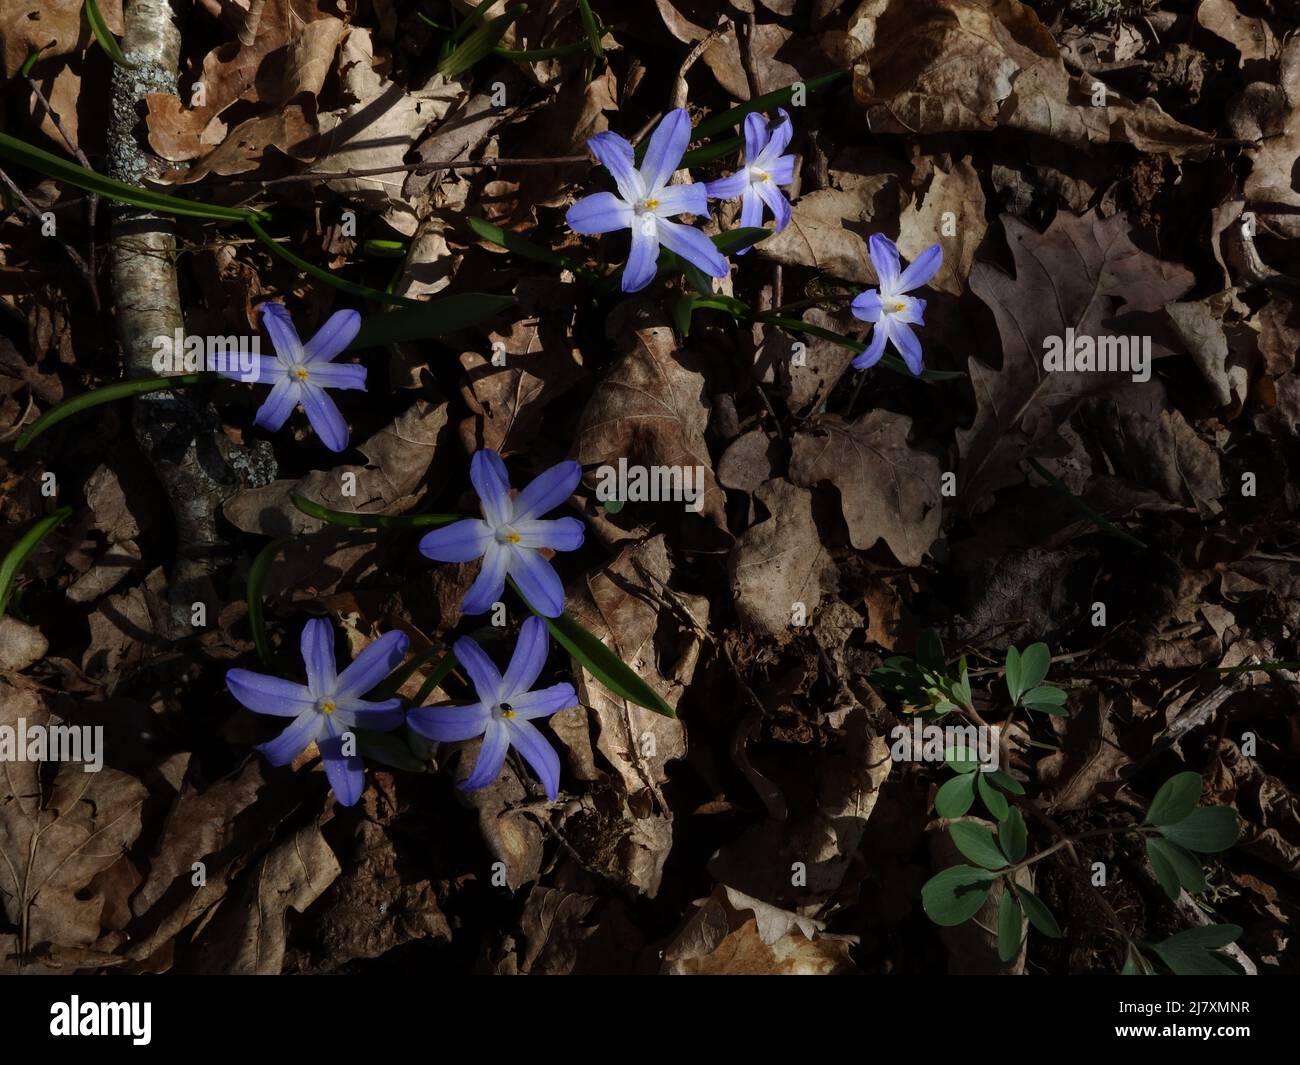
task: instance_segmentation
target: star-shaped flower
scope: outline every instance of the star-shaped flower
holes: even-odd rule
[[[600,192],[576,202],[566,213],[567,223],[576,234],[601,234],[624,229],[631,229],[631,250],[620,283],[624,293],[642,290],[655,277],[661,244],[711,277],[725,277],[729,264],[702,230],[668,220],[679,214],[706,215],[708,195],[703,184],[669,185],[691,140],[691,124],[685,108],[669,111],[652,134],[640,169],[636,168],[634,146],[612,131],[598,134],[587,141],[590,149],[614,177],[619,193]]]
[[[274,386],[257,413],[254,423],[274,433],[282,426],[297,405],[302,404],[310,423],[326,447],[335,452],[346,450],[349,437],[347,424],[325,389],[365,389],[366,368],[356,364],[331,362],[351,344],[360,328],[361,317],[355,309],[335,312],[305,346],[301,341],[287,309],[279,302],[265,302],[258,309],[275,351],[274,359],[258,354],[253,355],[253,382]],[[246,381],[251,378],[237,367],[221,371],[226,376]]]
[[[559,790],[560,758],[532,721],[578,705],[575,689],[567,681],[536,691],[531,690],[545,664],[550,645],[545,621],[532,616],[522,624],[519,640],[504,677],[475,641],[463,636],[453,647],[454,654],[471,679],[480,701],[466,706],[420,707],[409,712],[408,725],[416,732],[441,743],[484,737],[471,775],[458,786],[466,790],[480,789],[497,781],[510,746],[516,748],[538,776],[549,799],[555,800]]]
[[[911,326],[924,324],[925,299],[906,295],[911,291],[925,285],[942,265],[942,246],[936,243],[925,250],[901,273],[899,253],[894,243],[879,233],[869,239],[869,256],[880,283],[879,288],[866,291],[853,300],[851,308],[855,317],[875,325],[869,345],[851,362],[855,369],[871,368],[882,356],[887,341],[892,341],[913,374],[919,375],[923,372],[922,347]]]
[[[363,791],[364,773],[352,728],[388,731],[403,723],[400,698],[371,703],[360,697],[380,683],[404,659],[409,641],[402,631],[389,632],[370,643],[341,674],[336,672],[332,626],[325,619],[308,620],[301,637],[301,651],[307,673],[307,685],[241,669],[228,670],[226,680],[228,689],[243,706],[257,713],[294,719],[277,738],[257,747],[273,766],[289,765],[312,741],[318,745],[328,780],[340,804],[347,806],[355,804]]]
[[[744,124],[745,166],[727,177],[705,184],[709,197],[720,199],[742,198],[740,227],[762,227],[765,205],[770,208],[776,221],[775,232],[779,233],[785,228],[791,217],[790,204],[778,186],[790,184],[794,178],[795,156],[782,154],[792,138],[792,125],[786,110],[777,109],[782,121],[771,127],[760,113],[752,112],[746,116]],[[750,248],[742,248],[736,254],[744,254]]]
[[[563,612],[564,596],[562,581],[539,551],[546,548],[558,551],[574,551],[584,543],[584,525],[572,517],[544,521],[539,516],[562,504],[573,492],[581,476],[581,467],[574,461],[561,462],[541,474],[512,499],[506,467],[498,453],[488,448],[474,453],[469,474],[482,503],[483,519],[463,519],[424,535],[418,549],[429,559],[444,562],[465,562],[482,557],[482,567],[460,608],[464,614],[486,613],[502,596],[507,575],[515,581],[524,597],[540,614],[556,618]]]

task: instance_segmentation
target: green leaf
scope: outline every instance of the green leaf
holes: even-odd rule
[[[802,320],[764,312],[756,316],[756,320],[792,331],[799,332],[818,337],[860,353],[867,345],[845,335],[807,323]],[[885,353],[878,365],[910,378],[915,378],[901,358],[891,353]],[[967,374],[957,371],[941,371],[925,369],[920,376],[921,380],[938,381],[965,379]]]
[[[1200,863],[1190,852],[1174,843],[1158,837],[1149,837],[1146,841],[1146,851],[1162,887],[1171,899],[1178,899],[1180,886],[1192,893],[1203,892],[1207,887]],[[1157,866],[1157,861],[1163,865],[1163,870]]]
[[[1010,862],[1015,863],[1024,858],[1027,847],[1027,829],[1022,815],[1018,809],[1011,807],[1006,817],[999,822],[998,833],[998,842],[1002,851]]]
[[[410,341],[431,339],[488,321],[514,304],[514,297],[481,293],[466,293],[461,295],[435,299],[412,306],[363,317],[360,329],[348,350],[354,350]]]
[[[978,779],[978,791],[986,807],[993,815],[996,820],[1000,821],[1008,815],[1010,808],[1009,804],[1001,792],[986,780],[987,773],[980,772],[976,775]]]
[[[686,294],[677,301],[673,309],[673,320],[678,332],[684,337],[689,336],[692,318],[695,311],[699,309],[711,309],[723,311],[739,319],[745,319],[748,315],[749,307],[741,301],[722,295],[710,295]]]
[[[763,227],[737,227],[711,237],[712,241],[720,252],[725,255],[730,255],[753,246],[772,235],[773,231]]]
[[[951,686],[951,693],[954,700],[960,706],[971,706],[972,696],[966,657],[964,654],[959,660],[958,667],[958,679]]]
[[[992,833],[984,827],[968,822],[957,822],[949,826],[949,832],[956,847],[964,856],[978,865],[994,871],[1005,868],[1008,864]]]
[[[492,224],[480,218],[471,217],[466,220],[470,228],[482,239],[508,250],[518,256],[570,271],[588,281],[601,281],[601,275],[578,261],[538,245],[513,232]]]
[[[1141,953],[1130,944],[1126,949],[1125,961],[1121,971],[1121,975],[1155,975],[1154,970],[1150,964]]]
[[[361,244],[361,254],[381,258],[400,258],[406,256],[408,249],[406,243],[402,241],[379,239],[368,239]]]
[[[516,20],[527,11],[526,5],[521,4],[507,10],[501,15],[486,22],[470,33],[445,57],[438,64],[437,71],[448,78],[455,78],[469,69],[492,52],[505,33]],[[484,3],[481,7],[491,6]]]
[[[1026,692],[1036,688],[1045,678],[1050,668],[1051,655],[1047,644],[1040,642],[1031,645],[1022,652],[1020,658],[1020,677],[1021,691]]]
[[[975,778],[977,774],[971,773],[954,777],[941,786],[935,796],[935,810],[940,816],[951,818],[963,816],[969,811],[974,801]]]
[[[8,158],[51,178],[112,200],[166,215],[226,221],[248,221],[266,217],[257,211],[199,203],[120,182],[66,160],[0,131],[0,157]]]
[[[1062,933],[1056,919],[1049,909],[1037,896],[1027,889],[1023,888],[1017,888],[1021,904],[1031,924],[1042,934],[1052,938],[1061,938]]]
[[[1176,900],[1180,895],[1181,883],[1178,869],[1170,859],[1168,853],[1157,845],[1163,841],[1149,838],[1146,842],[1147,856],[1160,887],[1169,898]]]
[[[957,756],[957,747],[945,750],[945,763],[956,772],[963,774],[973,773],[977,770],[980,764],[977,758],[966,758]]]
[[[604,55],[599,26],[593,13],[588,0],[578,0],[578,5],[580,20],[587,37],[589,45],[594,56],[598,59]]]
[[[135,69],[136,65],[128,61],[122,51],[117,40],[109,29],[96,0],[85,0],[84,8],[89,25],[99,45],[114,63],[128,70]]]
[[[32,526],[14,545],[0,563],[0,617],[4,616],[13,588],[13,583],[16,575],[28,557],[48,535],[72,514],[72,507],[62,507],[37,521]]]
[[[1212,925],[1187,930],[1170,937],[1161,943],[1151,945],[1150,949],[1177,975],[1239,975],[1241,970],[1232,960],[1215,952],[1240,937],[1242,929],[1235,925]]]
[[[755,97],[744,103],[702,121],[692,133],[695,140],[705,140],[727,130],[739,127],[749,113],[760,111],[769,111],[789,104],[798,83]],[[848,70],[838,70],[803,82],[805,93],[812,94],[832,85],[848,74]]]
[[[1238,833],[1238,821],[1236,813],[1232,808],[1224,806],[1213,806],[1193,810],[1188,816],[1172,824],[1161,826],[1160,831],[1163,836],[1189,850],[1201,853],[1218,853],[1231,847],[1236,841]]]
[[[991,889],[995,874],[972,866],[958,865],[944,870],[929,880],[922,888],[923,909],[933,922],[941,926],[955,926],[973,917],[983,905]]]
[[[590,43],[584,40],[563,45],[535,49],[515,50],[497,47],[493,49],[493,54],[499,57],[513,61],[534,62],[553,58],[557,58],[589,51]]]
[[[269,666],[271,662],[270,646],[265,627],[263,595],[262,591],[270,564],[282,548],[293,541],[294,536],[284,536],[271,541],[258,554],[250,567],[247,580],[247,596],[248,618],[258,656],[263,664]]]
[[[1164,783],[1157,792],[1147,813],[1144,823],[1160,826],[1173,824],[1187,818],[1199,801],[1203,783],[1199,774],[1189,771],[1177,774]]]
[[[32,70],[46,49],[42,48],[32,51],[22,65],[19,72],[22,77],[30,77]]]
[[[298,270],[338,290],[358,298],[381,303],[415,307],[421,306],[419,302],[348,281],[302,258],[269,235],[255,218],[247,218],[246,222],[258,240],[277,256],[294,266]]]
[[[465,515],[448,514],[387,515],[337,511],[323,506],[296,493],[290,493],[291,500],[300,511],[312,517],[334,525],[351,528],[384,529],[405,529],[437,527],[461,520]]]
[[[1049,685],[1040,685],[1030,690],[1022,697],[1021,704],[1027,709],[1045,713],[1055,716],[1069,716],[1069,712],[1063,708],[1068,694],[1062,689]]]
[[[993,770],[984,774],[989,778],[989,782],[1015,795],[1025,795],[1025,789],[1019,781],[1002,771]]]
[[[211,371],[201,371],[195,373],[122,381],[72,397],[47,410],[24,430],[15,443],[15,451],[23,451],[37,437],[53,426],[73,415],[90,408],[122,399],[159,391],[167,391],[217,380],[220,375]]]
[[[1021,946],[1024,915],[1020,905],[1008,888],[1005,886],[999,906],[998,925],[998,955],[1003,962],[1009,962],[1017,953]]]
[[[1019,702],[1020,697],[1024,690],[1021,680],[1021,662],[1020,653],[1013,645],[1007,648],[1005,668],[1005,675],[1008,691],[1013,704]]]
[[[667,717],[675,718],[675,711],[650,685],[598,638],[566,612],[555,618],[545,617],[531,605],[511,578],[506,579],[532,613],[543,617],[553,637],[590,673],[601,683],[623,699]]]

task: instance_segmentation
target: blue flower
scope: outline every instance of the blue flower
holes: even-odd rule
[[[870,344],[851,362],[855,369],[865,369],[874,365],[882,356],[887,341],[892,341],[913,374],[920,375],[923,369],[921,344],[911,327],[924,324],[925,300],[906,294],[924,285],[935,275],[942,263],[942,247],[937,243],[924,250],[901,274],[899,253],[894,243],[882,235],[876,234],[869,239],[869,256],[879,281],[879,288],[866,291],[853,300],[851,310],[856,317],[874,325]]]
[[[275,351],[274,358],[253,354],[253,382],[274,386],[257,413],[254,423],[273,433],[282,426],[297,405],[302,405],[311,424],[326,447],[335,452],[342,452],[348,445],[348,428],[332,399],[325,393],[327,388],[365,390],[366,370],[362,365],[331,362],[351,344],[360,328],[360,314],[352,309],[335,312],[308,343],[302,343],[286,308],[281,303],[268,302],[260,305],[258,309]],[[220,371],[226,376],[246,380],[251,378],[236,367]]]
[[[432,560],[444,562],[465,562],[482,557],[482,566],[460,609],[467,614],[485,613],[502,595],[507,575],[515,581],[526,600],[542,615],[555,618],[563,612],[564,598],[563,585],[551,565],[538,551],[547,548],[558,551],[574,551],[584,543],[583,523],[571,517],[542,521],[539,516],[562,504],[573,492],[581,476],[581,467],[574,461],[561,462],[536,477],[516,498],[511,497],[507,470],[498,453],[488,448],[474,453],[469,474],[482,504],[483,519],[465,519],[428,533],[420,540],[419,551]]]
[[[371,642],[340,675],[336,670],[331,624],[321,618],[308,621],[301,635],[301,650],[307,672],[307,685],[241,669],[228,670],[226,684],[239,703],[256,713],[294,719],[277,738],[257,747],[273,766],[289,765],[312,741],[317,743],[329,782],[340,804],[350,806],[358,801],[364,785],[363,767],[351,729],[360,728],[388,732],[404,722],[400,698],[371,703],[360,698],[386,677],[404,658],[409,642],[404,632],[392,631]]]
[[[600,133],[587,141],[591,151],[614,177],[619,193],[601,192],[580,200],[567,211],[566,221],[574,233],[600,234],[631,229],[631,251],[620,282],[623,292],[638,292],[654,279],[661,244],[711,277],[726,277],[729,264],[702,230],[667,219],[680,214],[706,215],[708,195],[703,184],[668,185],[688,147],[691,135],[690,118],[684,109],[675,109],[665,116],[651,137],[640,169],[635,168],[633,147],[627,140],[611,132]]]
[[[540,617],[531,617],[522,625],[519,639],[504,678],[478,644],[469,637],[461,637],[453,647],[454,654],[471,679],[479,701],[471,705],[416,708],[408,714],[408,724],[415,732],[440,743],[484,737],[471,775],[458,786],[473,791],[497,781],[510,746],[516,748],[538,776],[549,799],[555,800],[559,788],[560,758],[532,721],[578,705],[575,689],[567,682],[536,691],[531,690],[545,663],[550,646],[546,624]]]
[[[744,124],[745,153],[743,159],[748,165],[727,177],[706,184],[707,193],[711,198],[723,199],[742,198],[740,227],[759,227],[763,225],[764,205],[771,209],[776,223],[774,232],[779,233],[785,228],[791,217],[790,204],[778,186],[790,184],[794,178],[795,155],[782,155],[792,136],[792,125],[786,110],[777,109],[782,122],[771,128],[761,114],[752,112],[746,116]],[[750,249],[744,248],[736,253],[743,254]]]

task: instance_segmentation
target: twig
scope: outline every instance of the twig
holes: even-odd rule
[[[451,160],[433,161],[323,173],[310,172],[270,178],[251,177],[236,175],[212,175],[227,183],[251,183],[266,186],[299,182],[342,180],[397,173],[420,173],[431,171],[486,167],[531,167],[586,164],[592,164],[592,155],[585,153],[580,155],[537,158],[497,158],[478,160]]]
[[[24,207],[33,217],[38,224],[42,221],[43,214],[18,186],[12,180],[5,170],[0,169],[0,180],[19,200]],[[72,262],[86,278],[94,296],[94,287],[93,276],[88,265],[79,253],[60,237],[56,233],[55,238]],[[97,294],[95,296],[96,310],[99,306]]]
[[[261,21],[266,0],[251,0],[250,6],[238,35],[240,42],[245,46],[251,46],[255,43],[257,31]]]

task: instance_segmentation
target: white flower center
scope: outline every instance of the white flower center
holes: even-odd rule
[[[751,167],[751,181],[761,183],[770,180],[770,173],[757,167]]]
[[[647,197],[636,204],[634,210],[639,215],[653,212],[659,207],[660,199],[653,197]]]
[[[496,528],[494,532],[494,536],[497,543],[504,544],[519,544],[522,538],[521,535],[508,525],[503,525]]]
[[[336,705],[332,698],[326,697],[318,701],[317,708],[320,712],[326,715],[332,715],[337,709]]]
[[[310,376],[307,367],[303,365],[295,365],[291,372],[298,380],[305,381]]]

